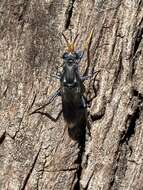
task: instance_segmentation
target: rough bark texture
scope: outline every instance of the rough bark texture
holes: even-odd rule
[[[93,190],[143,190],[143,91],[143,42],[142,38],[143,32],[143,0],[107,0],[83,0],[17,0],[0,0],[0,7],[0,114],[0,190],[62,190],[78,189]],[[51,78],[50,74],[55,72],[57,67],[63,66],[61,56],[64,51],[64,44],[61,39],[61,32],[68,33],[68,29],[72,29],[73,36],[79,33],[78,46],[80,48],[91,30],[94,29],[93,37],[90,49],[91,63],[88,70],[90,71],[101,70],[96,79],[99,81],[90,80],[86,82],[87,96],[94,97],[88,110],[88,126],[89,130],[84,131],[84,127],[81,127],[81,134],[80,141],[73,140],[68,134],[67,127],[61,115],[57,122],[53,122],[45,116],[38,114],[28,115],[31,111],[47,102],[48,98],[59,86],[59,82]],[[55,117],[56,117],[61,110],[61,102],[60,97],[49,106],[43,110]],[[87,59],[86,54],[80,65],[81,71],[84,72],[87,66]],[[95,81],[96,95],[92,87]]]

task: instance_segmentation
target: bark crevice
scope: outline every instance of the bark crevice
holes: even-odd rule
[[[22,21],[27,10],[28,9],[30,0],[25,0],[23,4],[23,8],[18,18],[19,23],[21,21]]]
[[[135,100],[138,102],[134,111],[131,116],[130,114],[126,120],[127,130],[122,132],[120,138],[119,144],[118,145],[118,149],[116,152],[114,159],[112,179],[109,185],[109,189],[113,189],[115,190],[119,188],[124,177],[127,169],[127,165],[128,159],[126,158],[131,156],[133,151],[131,145],[130,147],[130,142],[131,138],[135,135],[136,130],[135,129],[137,125],[137,121],[138,121],[141,115],[142,109],[143,97],[135,90],[133,90],[133,97],[137,97],[139,99]]]
[[[6,131],[4,131],[0,137],[0,144],[2,144],[5,139],[6,135]]]
[[[65,28],[65,30],[69,29],[70,23],[71,25],[71,20],[73,12],[74,4],[75,0],[69,0],[69,3],[65,14],[66,14]]]
[[[139,47],[142,40],[143,32],[143,26],[141,26],[143,21],[142,21],[138,30],[137,30],[134,42],[133,52],[133,56],[135,56],[136,52],[137,52]]]
[[[25,178],[23,182],[23,184],[20,190],[25,190],[26,186],[31,175],[37,161],[39,154],[41,150],[41,148],[40,148],[34,159],[30,169]]]

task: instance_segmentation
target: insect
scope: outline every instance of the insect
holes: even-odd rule
[[[75,43],[78,36],[77,34],[74,40],[69,42],[69,41],[64,34],[62,34],[67,44],[67,48],[65,53],[64,53],[62,57],[63,61],[63,71],[55,75],[51,75],[60,81],[60,87],[49,99],[48,103],[38,108],[30,114],[39,113],[45,115],[52,120],[56,122],[60,115],[60,113],[56,119],[51,116],[50,114],[39,111],[42,109],[52,102],[57,96],[61,96],[62,102],[62,109],[64,120],[68,123],[68,127],[72,129],[73,128],[82,124],[86,122],[86,109],[87,105],[85,96],[84,95],[85,90],[84,81],[93,76],[94,72],[92,75],[85,75],[81,76],[79,72],[79,63],[84,55],[84,51],[79,51],[78,53],[75,49]],[[91,32],[88,38],[87,43],[91,40],[92,34]]]

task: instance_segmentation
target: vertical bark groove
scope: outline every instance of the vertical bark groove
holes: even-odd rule
[[[69,0],[69,3],[65,14],[66,14],[65,28],[65,30],[69,29],[70,23],[71,25],[71,20],[73,12],[74,4],[75,0]]]

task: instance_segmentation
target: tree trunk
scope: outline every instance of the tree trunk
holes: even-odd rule
[[[68,190],[72,189],[99,190],[143,190],[143,185],[143,82],[142,78],[143,74],[143,0],[117,0],[113,1],[75,0],[21,0],[17,1],[1,0],[0,5],[0,117],[1,124],[0,127],[0,189],[3,190]],[[59,87],[59,81],[50,77],[50,75],[56,72],[57,68],[62,69],[62,61],[61,57],[65,50],[63,40],[61,34],[63,31],[69,38],[71,29],[73,37],[79,32],[78,43],[78,48],[81,50],[89,34],[93,29],[93,35],[90,47],[90,66],[87,65],[87,56],[86,51],[80,65],[81,74],[87,69],[89,73],[100,70],[96,78],[92,78],[86,82],[86,96],[89,98],[93,97],[88,109],[87,124],[86,131],[84,126],[80,126],[80,134],[79,139],[73,139],[68,132],[68,126],[66,125],[62,115],[55,123],[47,117],[41,114],[29,114],[35,109],[44,104],[48,101],[48,97],[56,91]],[[55,118],[58,116],[62,109],[60,96],[42,110]]]

